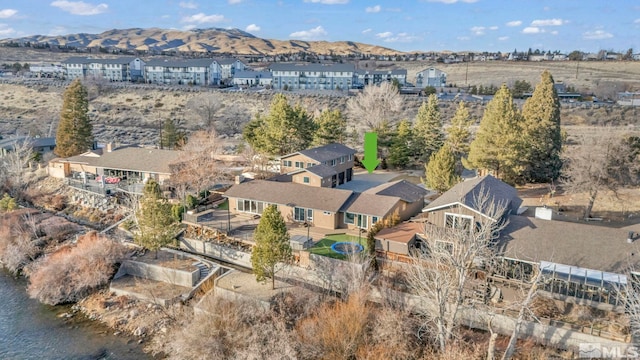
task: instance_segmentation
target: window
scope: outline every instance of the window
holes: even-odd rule
[[[336,166],[336,159],[332,159],[331,162],[331,166]]]
[[[292,162],[288,160],[283,160],[283,166],[287,167],[291,167],[292,166]]]
[[[344,220],[345,224],[354,224],[355,222],[355,214],[346,212],[344,215]]]
[[[307,168],[309,168],[313,166],[315,164],[311,163],[307,163]]]
[[[301,222],[305,221],[305,212],[306,212],[304,208],[294,207],[294,220],[297,221],[301,221]]]
[[[457,214],[445,213],[445,226],[446,228],[470,230],[472,229],[473,217],[471,216]]]
[[[452,252],[453,254],[454,245],[453,243],[448,241],[436,240],[435,243],[435,248],[440,251],[444,250],[451,254]]]
[[[303,167],[304,169],[304,163],[302,162],[296,161],[295,163],[295,167],[298,168],[302,169]]]
[[[340,164],[343,164],[345,161],[345,156],[341,156],[340,159]]]
[[[308,221],[312,221],[313,219],[313,210],[311,209],[307,209],[307,219]]]
[[[378,218],[377,216],[373,216],[372,219],[371,223],[374,224],[378,222]]]
[[[353,154],[349,154],[348,160],[351,161],[353,160]]]
[[[303,182],[307,184],[311,181],[310,180],[309,177],[305,176],[304,178],[303,176]]]

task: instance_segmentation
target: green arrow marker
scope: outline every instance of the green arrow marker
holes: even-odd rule
[[[364,158],[362,162],[368,172],[371,173],[374,171],[380,162],[377,158],[377,133],[373,132],[366,132],[364,139]]]

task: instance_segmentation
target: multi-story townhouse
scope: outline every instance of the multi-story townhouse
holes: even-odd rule
[[[357,83],[363,86],[370,85],[377,85],[385,81],[389,82],[393,80],[393,79],[397,79],[400,85],[402,86],[406,85],[407,70],[403,69],[396,69],[392,70],[357,70],[357,79],[358,77]]]
[[[66,69],[66,75],[68,79],[82,78],[87,77],[97,77],[106,79],[112,81],[137,81],[143,77],[144,62],[140,58],[126,57],[111,59],[95,59],[79,57],[72,57],[62,62],[63,67]]]
[[[286,88],[291,90],[304,89],[317,89],[321,90],[344,89],[350,89],[357,81],[354,64],[333,64],[329,65],[315,64],[306,65],[286,64],[272,64],[269,68],[272,74],[272,84],[274,89],[282,89]]]
[[[160,59],[158,60],[152,60],[146,63],[144,67],[144,75],[146,83],[171,84],[188,84],[204,86],[215,85],[219,85],[221,80],[221,67],[217,60],[213,59],[192,59],[184,60]]]
[[[416,81],[415,86],[419,88],[424,88],[428,86],[438,87],[442,87],[446,86],[446,78],[447,74],[439,69],[433,68],[429,68],[416,73]]]
[[[221,76],[222,81],[228,80],[234,78],[235,73],[239,71],[243,71],[246,69],[246,65],[241,61],[237,59],[231,58],[220,58],[216,60],[220,66],[220,70]]]
[[[236,71],[233,77],[233,85],[247,85],[251,86],[260,85],[264,86],[271,85],[272,81],[272,74],[268,71],[259,71],[244,70],[240,71]]]

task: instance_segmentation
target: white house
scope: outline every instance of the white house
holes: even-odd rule
[[[272,84],[272,74],[268,71],[258,71],[243,70],[239,71],[236,71],[233,77],[233,85],[245,85],[254,86],[259,85],[266,86]]]
[[[224,81],[228,79],[233,79],[236,71],[242,71],[246,69],[246,65],[241,61],[237,59],[231,58],[220,58],[216,60],[220,66],[221,80]]]
[[[446,86],[446,80],[447,74],[439,69],[433,68],[429,68],[416,73],[416,79],[415,86],[419,88],[424,88],[428,86],[438,87],[442,87]]]
[[[106,79],[112,81],[134,81],[143,78],[143,73],[144,63],[141,59],[132,57],[124,57],[113,59],[96,59],[80,57],[72,57],[62,62],[62,66],[66,69],[66,78],[71,79],[89,77],[97,77]]]
[[[328,65],[318,64],[301,65],[281,63],[271,64],[270,70],[272,75],[272,85],[274,89],[282,89],[286,88],[291,90],[304,89],[325,89],[329,90],[338,89],[350,89],[357,81],[354,64],[332,64]]]

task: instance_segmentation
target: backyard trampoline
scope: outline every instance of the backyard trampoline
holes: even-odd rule
[[[337,242],[331,245],[331,250],[339,254],[344,255],[350,255],[362,252],[365,248],[360,244],[352,242]]]

